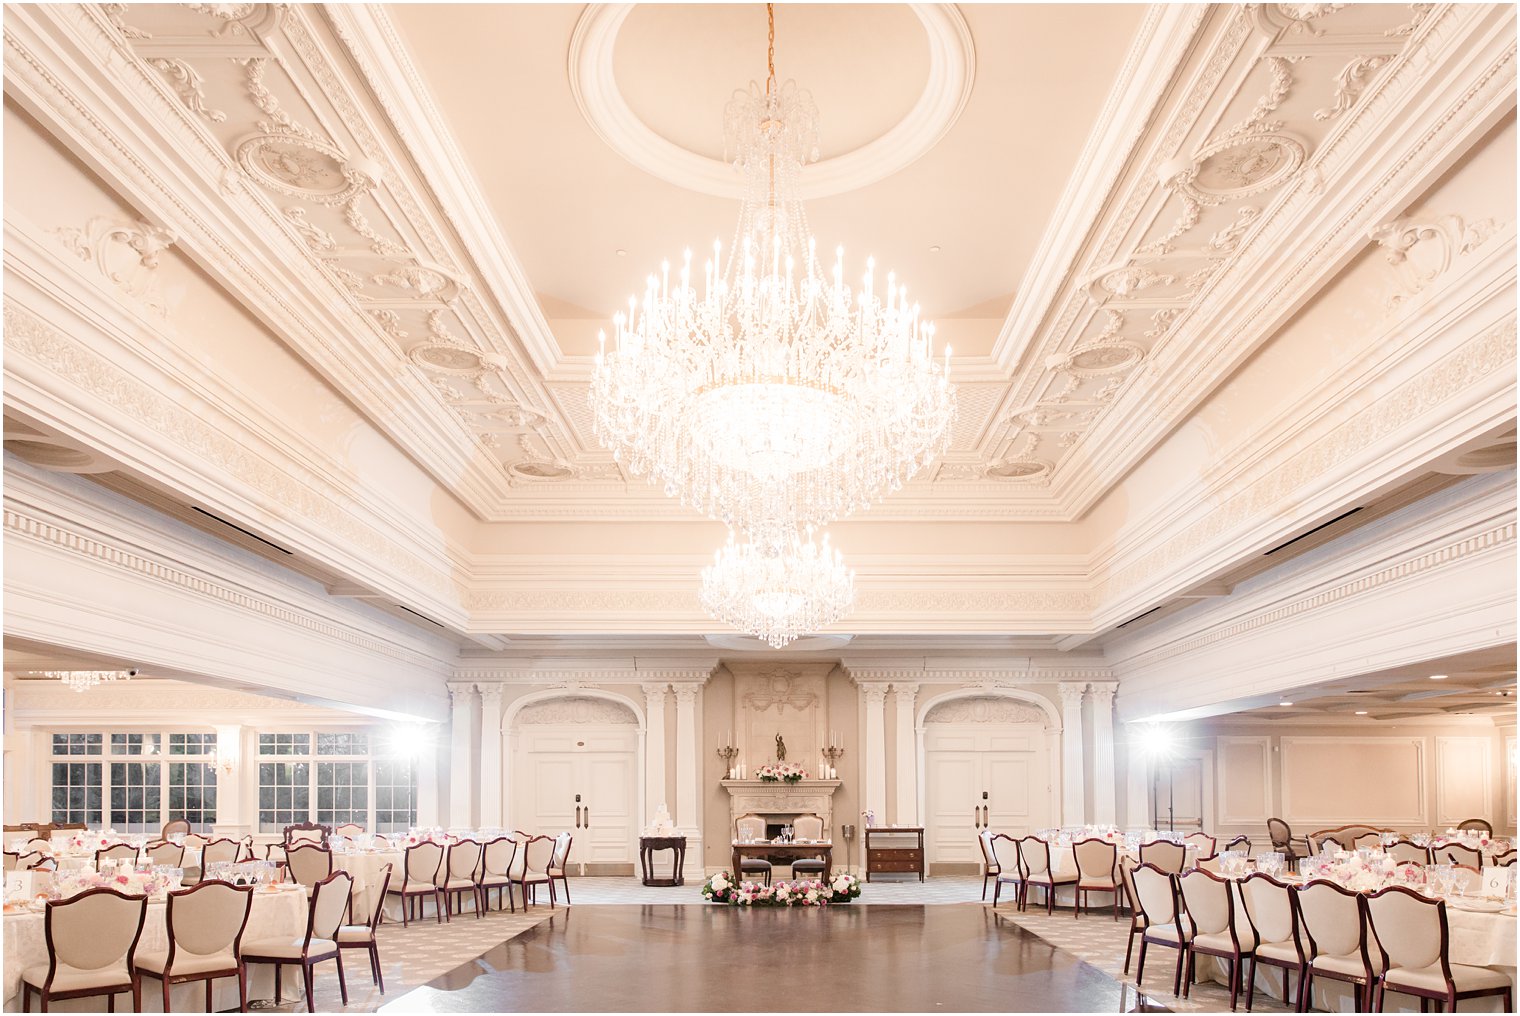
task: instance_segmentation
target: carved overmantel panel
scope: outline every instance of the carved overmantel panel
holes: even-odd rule
[[[733,732],[736,746],[744,764],[751,768],[776,758],[776,740],[779,735],[787,746],[787,761],[801,763],[811,774],[816,775],[820,750],[826,744],[828,736],[828,705],[826,681],[834,667],[832,663],[779,664],[734,662],[727,665],[735,680]]]
[[[753,780],[725,780],[721,783],[730,795],[730,830],[740,816],[748,814],[793,817],[804,814],[817,814],[822,820],[826,836],[832,832],[832,796],[842,783],[837,780],[809,780],[794,784]]]

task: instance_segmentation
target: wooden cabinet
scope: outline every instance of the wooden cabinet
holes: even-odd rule
[[[864,830],[864,844],[866,859],[866,881],[871,881],[871,876],[876,873],[917,873],[921,882],[925,878],[924,827],[869,827]]]

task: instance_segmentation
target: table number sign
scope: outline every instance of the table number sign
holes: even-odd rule
[[[1492,898],[1502,898],[1506,896],[1514,876],[1514,869],[1510,867],[1489,867],[1482,870],[1481,895]]]
[[[47,892],[51,886],[51,873],[44,871],[22,870],[15,870],[5,873],[4,895],[7,900],[32,898],[38,894]]]

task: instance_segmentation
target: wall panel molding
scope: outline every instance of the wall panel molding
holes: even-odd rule
[[[1426,826],[1429,821],[1427,803],[1429,779],[1424,737],[1325,737],[1283,736],[1280,742],[1283,817],[1291,826],[1302,826],[1304,832],[1351,823],[1397,826]],[[1369,787],[1365,779],[1368,765],[1381,771],[1376,787]],[[1375,790],[1385,796],[1379,803],[1369,796]]]
[[[1247,825],[1264,827],[1273,810],[1274,760],[1270,736],[1219,736],[1216,741],[1218,816],[1219,825]],[[1255,779],[1260,781],[1259,790],[1250,786]]]
[[[1492,821],[1493,777],[1491,737],[1453,737],[1437,736],[1435,743],[1436,826],[1441,827],[1455,826],[1468,818],[1484,818]]]

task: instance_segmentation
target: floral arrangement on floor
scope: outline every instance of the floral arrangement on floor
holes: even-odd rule
[[[781,881],[768,886],[753,882],[735,882],[729,872],[722,872],[709,878],[701,890],[703,897],[710,902],[744,906],[819,906],[847,903],[861,896],[861,884],[859,878],[846,873],[837,873],[827,882],[813,880]]]
[[[809,774],[800,764],[781,762],[762,765],[755,771],[758,779],[764,782],[778,782],[797,783],[807,778]]]
[[[181,887],[181,878],[152,871],[117,871],[97,872],[87,869],[76,869],[60,876],[56,883],[59,897],[66,899],[96,888],[108,888],[131,895],[142,895],[157,897]]]

